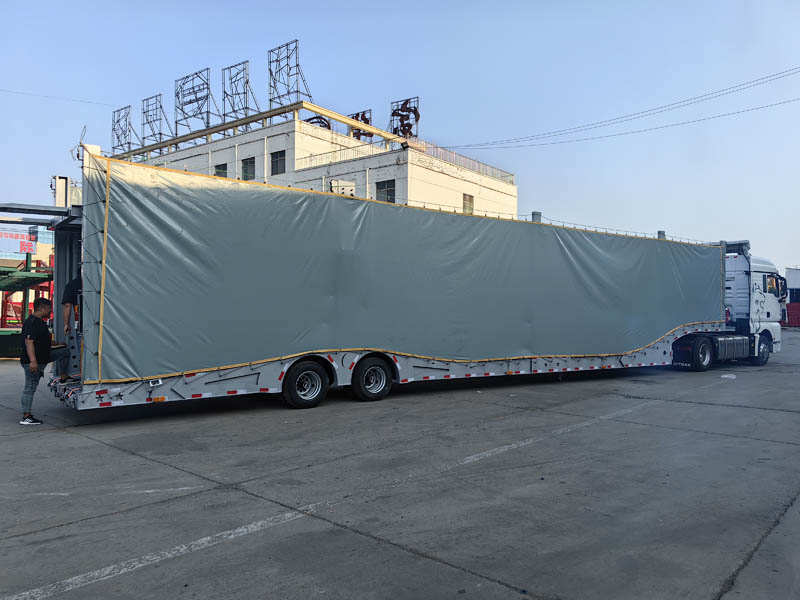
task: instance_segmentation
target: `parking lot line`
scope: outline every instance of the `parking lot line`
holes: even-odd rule
[[[147,566],[201,550],[229,540],[248,535],[307,516],[294,510],[266,519],[257,521],[232,529],[176,546],[170,549],[148,554],[63,580],[55,583],[7,597],[2,600],[39,600],[80,588],[101,581],[140,569]],[[310,510],[311,506],[304,509]]]
[[[0,600],[40,600],[134,571],[143,567],[188,554],[231,540],[248,535],[310,515],[320,503],[315,503],[262,520],[257,521],[229,530],[208,536],[165,550],[148,554],[14,595],[5,597]],[[630,413],[658,401],[650,400],[640,404],[581,422],[556,429],[548,433],[511,443],[476,454],[468,456],[448,465],[441,465],[436,472],[444,472],[463,466],[512,450],[524,447],[539,441],[567,433]],[[413,480],[422,473],[410,476],[404,483]]]

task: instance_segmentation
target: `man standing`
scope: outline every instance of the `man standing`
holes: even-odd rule
[[[82,279],[78,277],[69,282],[64,289],[62,297],[62,314],[64,326],[64,332],[67,342],[69,341],[70,325],[70,320],[74,313],[74,307],[79,305],[79,295],[82,291]]]
[[[65,347],[51,350],[51,334],[44,320],[50,317],[52,309],[52,302],[45,298],[39,298],[34,301],[33,312],[23,323],[22,334],[23,345],[20,359],[25,375],[25,383],[21,401],[23,416],[20,421],[20,425],[37,425],[43,422],[32,416],[31,409],[34,395],[40,379],[43,375],[45,366],[49,362],[56,362],[60,374],[65,378],[69,357],[69,350]]]

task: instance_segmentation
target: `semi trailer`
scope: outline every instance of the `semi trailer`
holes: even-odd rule
[[[252,394],[279,394],[291,408],[311,408],[322,402],[331,387],[348,387],[356,399],[370,401],[384,398],[394,386],[413,382],[663,366],[705,371],[718,361],[740,361],[763,366],[781,346],[780,316],[787,289],[774,264],[751,255],[748,242],[692,243],[429,210],[373,200],[189,173],[111,159],[83,151],[83,204],[53,218],[56,290],[79,274],[84,282],[80,316],[68,338],[78,382],[51,381],[52,392],[69,406],[79,410]],[[54,331],[64,331],[56,310]]]

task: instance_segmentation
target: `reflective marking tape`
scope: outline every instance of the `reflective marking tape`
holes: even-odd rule
[[[331,355],[328,355],[327,358],[332,365],[333,365],[335,369],[338,369],[338,365],[336,363],[334,359]]]
[[[429,376],[423,376],[422,379],[425,380],[431,379],[431,377]]]
[[[577,371],[582,369],[580,368],[582,367],[574,367],[573,371],[574,370]]]
[[[108,393],[108,389],[101,389],[103,390],[98,390],[95,392],[97,396],[101,396],[106,394]]]
[[[278,381],[281,381],[284,376],[288,365],[284,365],[284,367],[278,378]]]
[[[568,371],[568,368],[562,368],[562,371]]]
[[[550,372],[554,372],[554,370],[555,369],[551,368],[547,370]]]
[[[535,369],[531,372],[534,373],[539,373],[539,370],[537,369]]]
[[[108,407],[112,406],[112,403],[109,401],[105,402],[100,402],[99,405],[101,407]]]
[[[163,402],[167,400],[167,397],[165,396],[161,396],[157,397],[152,397],[152,401],[155,402]]]
[[[236,390],[230,390],[226,392],[228,396],[229,395],[245,394],[248,392],[244,389],[238,389]]]
[[[191,397],[193,399],[198,398],[202,398],[202,393],[195,393],[197,394],[192,394]]]
[[[188,373],[184,375],[187,378],[193,377],[197,374],[195,373]]]
[[[409,382],[409,379],[405,378],[407,379],[403,379],[402,378],[401,383],[405,383]]]
[[[442,377],[446,379],[452,378],[451,377],[451,375],[447,374]]]
[[[348,370],[352,370],[355,364],[355,361],[352,361],[350,365]]]
[[[270,388],[260,388],[259,391],[261,393],[268,393],[270,392]]]

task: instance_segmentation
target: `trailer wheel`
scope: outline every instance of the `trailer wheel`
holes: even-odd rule
[[[385,397],[389,392],[392,386],[392,370],[384,360],[376,357],[369,357],[359,362],[354,369],[350,389],[355,398],[360,401],[376,401]]]
[[[701,337],[696,340],[693,346],[692,355],[692,369],[696,371],[705,371],[709,369],[713,361],[713,348],[710,339],[706,337]]]
[[[762,334],[763,335],[759,335],[758,344],[758,354],[750,359],[751,363],[755,366],[764,366],[768,361],[770,353],[770,345],[766,336]]]
[[[288,370],[283,382],[282,393],[284,401],[293,408],[302,409],[315,407],[326,398],[329,384],[328,374],[321,365],[313,361],[306,360],[297,363]]]

